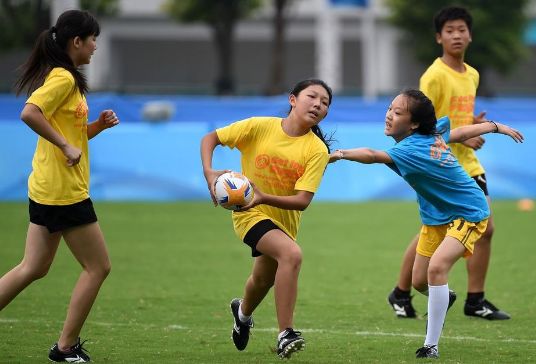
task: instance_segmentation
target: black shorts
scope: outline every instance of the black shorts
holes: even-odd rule
[[[256,247],[259,241],[268,231],[272,230],[277,229],[281,230],[277,225],[267,218],[266,220],[262,220],[254,225],[246,234],[243,240],[244,243],[251,247],[252,253],[252,257],[257,257],[263,254],[257,250]]]
[[[97,217],[93,207],[92,200],[89,198],[77,203],[69,205],[45,205],[37,203],[30,199],[29,200],[29,208],[30,222],[35,224],[47,227],[48,231],[52,233],[65,230],[65,229],[82,225],[92,223],[97,221]]]
[[[489,196],[488,195],[487,183],[485,174],[481,174],[473,177],[471,177],[475,180],[478,185],[482,190],[484,192],[485,196]]]

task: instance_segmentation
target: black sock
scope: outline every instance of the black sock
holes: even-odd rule
[[[484,292],[473,292],[475,293],[468,292],[467,295],[466,303],[468,304],[475,305],[481,301],[484,297]]]
[[[406,291],[402,290],[397,286],[394,289],[394,294],[395,298],[400,299],[405,298],[409,298],[410,296],[410,291]]]

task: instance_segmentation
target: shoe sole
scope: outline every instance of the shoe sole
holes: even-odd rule
[[[465,316],[469,317],[473,317],[480,318],[490,321],[497,321],[508,320],[511,318],[509,317],[497,317],[490,315],[486,316],[482,316],[477,314],[469,314],[465,313]]]
[[[302,339],[298,339],[289,344],[284,348],[282,352],[278,354],[279,358],[284,359],[289,359],[293,353],[300,352],[298,351],[303,351],[305,347],[305,341]]]

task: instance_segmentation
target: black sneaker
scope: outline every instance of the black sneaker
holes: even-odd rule
[[[301,336],[301,332],[295,331],[291,328],[287,328],[284,332],[282,336],[278,341],[277,348],[277,355],[282,359],[286,359],[290,358],[293,353],[303,350],[305,347],[305,339]]]
[[[79,337],[77,343],[71,347],[69,352],[65,353],[60,351],[56,342],[49,352],[49,360],[55,362],[60,362],[81,363],[90,362],[90,358],[87,354],[87,350],[83,346],[85,341],[81,343]]]
[[[509,314],[499,309],[486,299],[482,298],[476,305],[472,305],[466,302],[464,307],[464,311],[465,315],[478,317],[490,320],[506,320],[511,318]]]
[[[424,346],[420,348],[416,351],[416,358],[439,358],[439,355],[438,350],[436,345],[427,345],[429,346]]]
[[[449,301],[447,311],[450,309],[456,300],[457,299],[457,295],[456,295],[455,291],[451,290],[449,290]]]
[[[234,319],[234,326],[232,332],[232,337],[235,347],[240,351],[244,350],[248,343],[249,338],[250,330],[254,325],[252,317],[247,323],[241,322],[239,318],[238,312],[242,299],[236,298],[231,301],[230,306]]]
[[[388,302],[393,309],[397,317],[402,318],[416,318],[416,312],[412,304],[411,299],[412,301],[412,296],[401,298],[396,298],[393,289],[388,297]]]

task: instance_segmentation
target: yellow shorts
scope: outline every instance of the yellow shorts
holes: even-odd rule
[[[433,226],[427,225],[423,225],[421,229],[416,251],[419,254],[426,257],[431,257],[435,251],[439,246],[446,236],[450,236],[461,242],[467,250],[464,256],[472,255],[475,243],[482,235],[486,230],[488,219],[485,219],[479,222],[474,223],[461,219],[457,219],[448,224]]]

